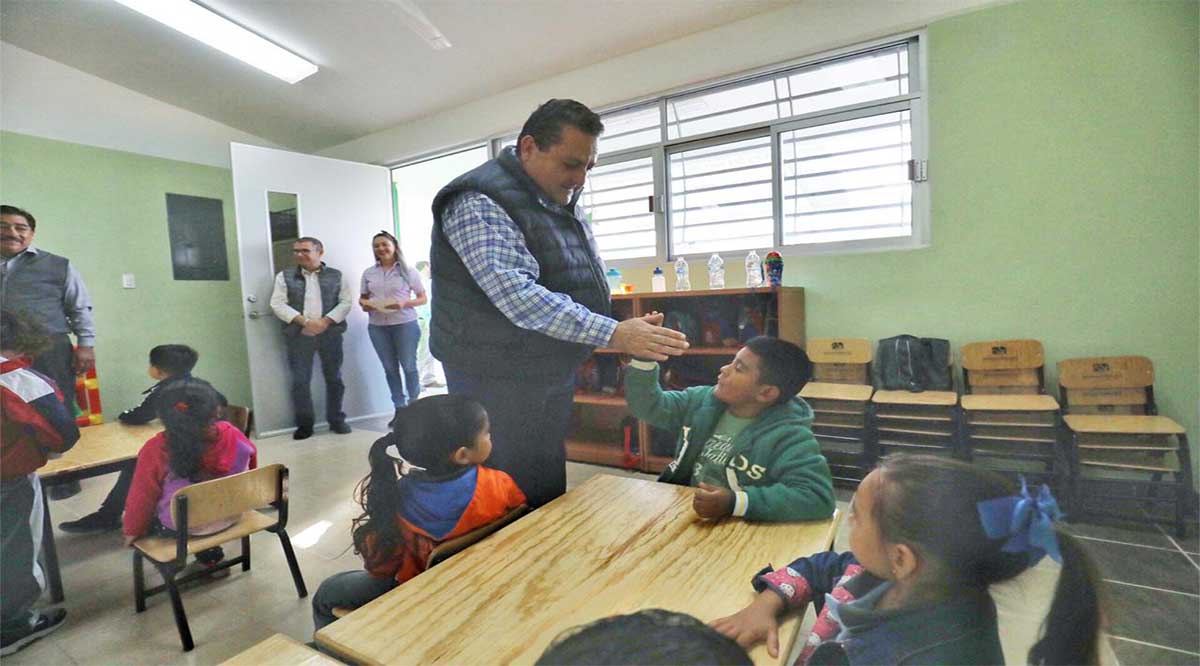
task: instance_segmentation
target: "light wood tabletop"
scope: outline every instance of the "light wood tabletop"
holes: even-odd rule
[[[341,662],[308,647],[285,635],[277,633],[222,663],[221,666],[343,666]]]
[[[1059,409],[1059,404],[1052,396],[1043,394],[970,394],[961,396],[961,405],[964,410],[995,411],[1054,411]]]
[[[601,474],[481,542],[322,629],[315,639],[337,653],[366,664],[530,664],[563,630],[616,614],[656,607],[690,614],[706,622],[738,611],[752,600],[751,576],[766,565],[784,566],[797,557],[829,549],[840,518],[802,523],[751,523],[736,519],[712,522],[702,520],[691,510],[692,488]],[[781,628],[781,657],[785,660],[801,620],[793,614]],[[750,653],[756,663],[779,663],[760,645]]]
[[[135,458],[145,442],[163,429],[159,423],[131,426],[117,422],[113,422],[81,428],[79,441],[68,451],[59,458],[50,460],[37,473],[43,479],[51,479],[57,476],[76,472],[127,459]]]
[[[809,382],[802,389],[799,395],[804,398],[865,402],[870,399],[874,391],[873,387],[869,385],[828,383],[824,382]]]
[[[1182,426],[1168,417],[1153,415],[1101,415],[1071,414],[1064,416],[1064,421],[1071,430],[1082,433],[1137,434],[1180,435],[1186,432]]]

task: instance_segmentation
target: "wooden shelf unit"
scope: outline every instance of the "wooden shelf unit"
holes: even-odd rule
[[[682,292],[652,292],[612,295],[614,318],[621,320],[657,311],[666,313],[676,309],[689,312],[700,322],[700,315],[705,309],[733,313],[733,321],[721,320],[727,329],[737,330],[737,318],[745,305],[751,304],[762,312],[765,332],[803,346],[805,342],[805,322],[804,289],[799,287],[765,288],[750,289],[697,290]],[[577,393],[575,397],[577,425],[566,441],[567,458],[572,461],[621,467],[627,462],[623,446],[623,431],[611,426],[630,414],[624,396],[601,393]],[[638,420],[637,429],[640,454],[635,469],[650,473],[661,472],[672,459],[668,456],[655,455],[651,450],[651,426]],[[741,346],[716,346],[699,344],[703,340],[690,340],[692,345],[683,356],[716,359],[735,356]],[[598,348],[594,354],[610,359],[621,352],[608,348]],[[709,383],[716,383],[714,375]],[[596,427],[597,422],[607,426]]]

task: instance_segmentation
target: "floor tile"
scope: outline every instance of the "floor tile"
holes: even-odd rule
[[[1131,637],[1150,643],[1200,653],[1200,634],[1197,630],[1197,619],[1200,615],[1200,598],[1176,593],[1163,592],[1117,584],[1103,583],[1109,604],[1109,633],[1114,636]]]
[[[1107,542],[1081,540],[1085,549],[1095,562],[1103,578],[1122,582],[1195,594],[1200,594],[1200,576],[1184,554],[1180,552],[1140,547]]]
[[[1067,532],[1084,537],[1131,544],[1173,549],[1174,545],[1155,525],[1147,523],[1094,524],[1088,523],[1071,522],[1065,523]]]
[[[58,643],[57,635],[66,629],[66,624],[64,627],[49,635],[27,646],[17,653],[3,658],[4,666],[52,666],[63,665],[70,666],[76,663]],[[67,622],[71,621],[69,616]]]
[[[1140,644],[1113,638],[1111,642],[1112,647],[1122,666],[1195,666],[1200,663],[1200,654],[1193,654]]]

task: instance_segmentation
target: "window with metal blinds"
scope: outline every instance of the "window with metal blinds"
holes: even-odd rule
[[[774,245],[771,141],[769,135],[672,153],[669,158],[670,184],[669,210],[672,254],[699,254],[767,247]]]
[[[641,157],[595,167],[590,174],[579,202],[589,220],[601,255],[605,260],[656,256],[657,251],[655,215],[651,207],[651,199],[654,193],[654,171],[651,157]]]

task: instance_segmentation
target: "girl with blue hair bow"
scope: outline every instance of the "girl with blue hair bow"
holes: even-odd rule
[[[770,656],[779,656],[778,616],[812,601],[819,614],[797,663],[806,665],[829,664],[1004,664],[994,604],[988,587],[1013,578],[1049,555],[1063,566],[1041,637],[1027,656],[1031,664],[1097,664],[1097,643],[1101,614],[1096,589],[1096,572],[1077,541],[1054,525],[1062,513],[1045,485],[1034,492],[984,468],[935,456],[898,454],[884,458],[860,485],[850,507],[850,553],[825,552],[801,558],[781,569],[763,568],[752,582],[759,595],[744,610],[711,623],[714,628],[748,648],[765,639]]]

